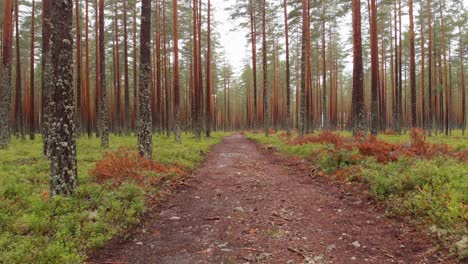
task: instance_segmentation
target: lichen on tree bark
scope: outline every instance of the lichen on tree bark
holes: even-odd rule
[[[151,92],[150,88],[151,82],[151,38],[151,0],[142,0],[141,38],[140,59],[139,94],[138,128],[138,143],[139,153],[142,157],[151,158],[152,156],[152,124],[151,101]]]
[[[74,109],[74,92],[73,87],[74,73],[73,50],[72,20],[73,16],[73,4],[72,0],[65,0],[61,1],[52,1],[51,17],[52,27],[51,47],[52,53],[52,85],[50,109],[52,114],[50,127],[51,161],[51,195],[68,195],[72,194],[78,182],[77,175],[76,145],[75,136]]]

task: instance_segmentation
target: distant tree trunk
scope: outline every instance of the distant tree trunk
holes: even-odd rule
[[[198,130],[199,120],[200,119],[199,114],[199,84],[198,80],[199,76],[198,71],[199,71],[198,66],[199,66],[198,61],[198,39],[197,20],[198,22],[197,15],[197,0],[193,0],[192,6],[193,16],[193,73],[194,96],[193,101],[194,105],[193,120],[193,125],[195,136],[199,138]]]
[[[181,143],[181,123],[180,100],[180,95],[179,72],[179,65],[178,30],[178,0],[173,0],[173,14],[174,36],[174,110],[175,114],[174,118],[175,124],[175,136],[176,142]],[[209,130],[207,130],[207,136],[209,136]],[[209,15],[209,10],[208,13]],[[209,28],[208,31],[209,33]]]
[[[433,79],[432,60],[432,19],[431,0],[427,0],[428,8],[428,38],[429,36],[428,43],[428,104],[429,118],[428,123],[429,133],[431,133],[431,130],[435,127],[433,126],[434,118],[432,98],[432,83]]]
[[[127,135],[131,134],[130,133],[130,98],[129,81],[129,77],[128,54],[128,38],[127,33],[128,35],[127,24],[127,0],[123,0],[124,8],[124,21],[123,19],[124,27],[124,93],[125,91],[124,100],[125,107],[124,126],[124,133]]]
[[[85,119],[86,125],[87,133],[89,140],[92,136],[91,107],[90,95],[91,91],[90,80],[90,60],[89,55],[90,57],[89,44],[89,0],[86,0],[85,4],[86,6],[86,16],[85,21],[86,19],[85,25],[86,23],[85,38],[85,50],[86,54],[85,69],[86,74],[85,79],[86,92],[85,99],[86,104],[85,102],[86,108],[85,113]]]
[[[466,125],[466,92],[465,81],[464,60],[464,46],[462,43],[462,38],[460,33],[460,52],[461,72],[461,99],[462,103],[461,104],[461,116],[462,123],[461,125],[463,137],[465,135]]]
[[[99,71],[100,73],[99,66],[100,66],[99,53],[99,4],[98,0],[95,0],[95,9],[96,7],[95,14],[95,121],[96,137],[100,137],[101,132],[100,123],[100,113],[101,111],[100,106],[101,108],[100,101],[100,80]]]
[[[20,49],[20,42],[19,37],[20,33],[19,28],[19,10],[18,6],[19,4],[17,0],[15,2],[15,22],[16,52],[16,77],[15,84],[16,88],[15,105],[15,132],[20,133],[21,139],[25,140],[24,122],[23,113],[23,105],[22,96],[23,98],[22,89],[21,66]]]
[[[253,128],[255,133],[257,129],[258,115],[257,108],[257,64],[256,59],[257,55],[256,54],[257,50],[256,45],[256,29],[255,20],[254,9],[253,0],[249,0],[250,20],[251,35],[252,57],[253,80]]]
[[[450,128],[449,124],[450,114],[449,112],[450,106],[449,88],[448,83],[448,68],[447,64],[446,39],[445,26],[444,22],[443,9],[444,7],[441,0],[439,0],[440,10],[441,25],[442,33],[443,58],[444,68],[444,76],[445,98],[445,133],[448,137]]]
[[[400,129],[399,124],[400,120],[398,104],[399,104],[399,64],[398,41],[397,12],[397,8],[396,1],[398,0],[393,0],[394,10],[394,50],[395,54],[394,69],[394,91],[393,114],[393,128],[394,130],[399,131]]]
[[[421,20],[420,30],[421,38],[421,127],[426,130],[426,103],[425,84],[425,49],[424,28],[424,21],[422,17]],[[420,14],[423,14],[423,3],[421,0],[421,5]]]
[[[52,33],[52,78],[53,88],[51,94],[52,105],[51,139],[52,143],[51,150],[51,195],[71,195],[78,183],[77,172],[76,147],[75,136],[74,111],[74,102],[73,81],[74,77],[72,24],[73,14],[73,0],[64,0],[62,1],[52,1],[51,15]]]
[[[43,0],[42,5],[42,124],[43,146],[43,155],[46,157],[50,157],[50,140],[51,112],[50,107],[52,87],[52,68],[51,61],[52,57],[50,44],[51,38],[51,10],[52,0]]]
[[[35,2],[36,1],[32,0],[31,23],[31,35],[30,58],[30,108],[31,110],[29,124],[30,122],[30,140],[34,140],[35,138],[35,102],[35,89],[34,66],[35,58],[34,60],[35,48],[35,44],[34,46],[35,38]]]
[[[286,130],[288,135],[292,134],[291,133],[291,94],[290,73],[290,64],[289,43],[289,38],[288,33],[289,35],[288,21],[287,0],[284,0],[283,4],[284,6],[285,31],[285,35],[286,55]]]
[[[137,125],[138,113],[138,91],[137,60],[137,30],[136,21],[137,23],[136,14],[136,5],[134,5],[133,12],[133,109],[133,119],[134,127],[135,129]]]
[[[328,127],[328,123],[327,102],[327,77],[326,66],[327,68],[326,61],[326,39],[325,18],[323,18],[322,25],[322,50],[321,48],[322,54],[322,88],[323,86],[322,95],[322,110],[321,108],[322,113],[321,117],[322,121],[322,127],[325,129],[329,128]]]
[[[105,43],[105,30],[104,26],[105,22],[104,13],[104,0],[99,0],[99,73],[100,85],[99,83],[100,91],[100,119],[101,143],[101,147],[105,148],[109,147],[109,132],[108,123],[109,119],[108,112],[107,85],[106,87],[106,66]]]
[[[353,80],[352,103],[352,116],[354,133],[365,130],[365,118],[366,120],[365,111],[364,101],[363,80],[363,70],[362,47],[361,24],[361,19],[360,0],[353,0],[352,4],[353,26]]]
[[[152,125],[151,102],[151,42],[151,0],[142,0],[141,13],[141,24],[140,47],[140,62],[139,85],[139,95],[138,140],[139,155],[146,158],[152,158]]]
[[[308,14],[307,16],[308,10],[308,0],[302,0],[302,33],[301,56],[301,84],[300,103],[299,118],[298,125],[299,131],[299,135],[302,136],[305,134],[305,123],[306,118],[305,113],[306,109],[306,95],[305,97],[306,89],[306,68],[308,58],[307,57],[306,47],[308,27],[307,28],[308,22],[307,24]]]
[[[399,28],[399,51],[398,49],[399,55],[398,68],[399,72],[398,77],[399,77],[398,92],[398,115],[399,117],[397,123],[398,128],[397,129],[398,132],[401,132],[401,128],[404,123],[405,117],[403,114],[403,103],[402,99],[403,91],[403,84],[402,79],[403,81],[402,66],[403,59],[402,52],[402,13],[401,0],[398,0],[398,4]],[[406,99],[406,95],[405,93],[405,97]]]
[[[115,12],[114,10],[115,18],[114,22],[115,24],[115,100],[116,104],[115,113],[115,131],[118,135],[122,135],[122,126],[121,113],[122,109],[121,104],[121,82],[120,59],[119,29],[118,20],[118,13],[117,2],[115,2]]]
[[[268,68],[267,63],[267,52],[266,29],[266,0],[263,0],[263,6],[262,29],[262,40],[263,46],[262,44],[263,66],[263,115],[264,131],[266,136],[270,135],[269,134],[269,120],[268,103],[267,80],[268,75],[267,68]]]
[[[4,20],[2,32],[2,64],[1,70],[2,72],[1,77],[0,102],[0,149],[6,148],[10,141],[10,117],[12,89],[11,84],[12,62],[12,34],[13,30],[12,19],[12,0],[5,0],[3,3],[3,16]]]
[[[157,25],[156,40],[156,88],[157,96],[159,99],[156,106],[158,113],[157,117],[158,129],[160,133],[164,131],[164,127],[165,123],[164,120],[164,102],[163,97],[164,93],[162,85],[163,81],[162,71],[161,38],[162,32],[161,22],[160,22],[158,27]],[[157,3],[157,21],[161,21],[161,3]]]
[[[416,74],[415,51],[415,40],[413,10],[413,0],[409,0],[408,4],[409,6],[410,30],[409,28],[410,34],[410,80],[411,102],[411,123],[413,128],[417,127],[417,113],[416,90]]]
[[[76,0],[75,5],[76,5],[75,10],[76,11],[75,15],[76,21],[75,26],[76,24],[76,84],[76,120],[76,131],[78,136],[80,136],[82,131],[81,132],[82,126],[81,122],[82,120],[82,44],[80,20],[80,4],[79,0]]]
[[[199,116],[197,128],[197,137],[201,137],[202,130],[203,126],[204,117],[203,112],[203,81],[202,58],[202,13],[202,4],[201,0],[199,1],[198,2],[198,17],[197,15],[198,23],[198,58],[198,68],[199,96],[197,97],[199,102],[198,116]]]
[[[211,128],[212,124],[211,115],[212,110],[211,101],[212,92],[211,89],[211,4],[210,0],[208,0],[208,15],[207,13],[208,18],[207,27],[208,25],[207,40],[207,47],[206,70],[206,135],[207,137],[211,137]]]
[[[379,68],[378,45],[377,20],[377,11],[376,0],[371,0],[371,26],[370,30],[371,52],[371,72],[372,76],[371,81],[371,134],[376,135],[378,131],[379,122],[378,119],[379,118],[378,113],[378,82],[379,82],[378,78]]]

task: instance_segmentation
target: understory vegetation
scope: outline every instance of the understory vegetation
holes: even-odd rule
[[[72,196],[51,196],[49,191],[50,161],[42,157],[42,140],[26,141],[14,140],[7,150],[0,150],[0,263],[81,263],[90,250],[103,246],[105,242],[139,222],[140,217],[149,203],[155,203],[163,198],[169,192],[176,181],[195,168],[212,145],[217,144],[226,134],[214,133],[211,138],[195,139],[192,135],[184,137],[184,144],[179,144],[167,136],[154,136],[154,162],[139,157],[136,148],[127,147],[135,145],[136,137],[126,136],[111,136],[112,147],[105,151],[99,147],[100,139],[80,138],[77,143],[78,155],[79,185]]]
[[[300,137],[294,134],[289,136],[285,133],[278,133],[265,137],[264,135],[248,133],[247,137],[271,148],[275,148],[281,153],[296,157],[316,166],[320,169],[319,174],[344,182],[358,182],[369,187],[369,191],[374,198],[388,204],[387,211],[389,215],[408,216],[425,231],[429,231],[442,245],[450,249],[452,253],[462,259],[466,259],[468,255],[467,241],[468,237],[468,141],[463,137],[455,135],[450,137],[442,136],[427,137],[424,131],[414,130],[406,135],[399,136],[389,133],[377,137],[360,134],[353,136],[347,133],[333,132],[326,131],[316,134]]]

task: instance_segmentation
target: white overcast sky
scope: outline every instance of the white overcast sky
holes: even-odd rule
[[[222,47],[224,47],[224,51],[228,60],[233,67],[236,73],[239,73],[243,67],[245,61],[248,57],[249,51],[249,47],[245,37],[248,32],[244,29],[235,28],[235,23],[229,19],[229,13],[225,9],[237,0],[210,0],[213,7],[213,15],[215,19],[218,23],[217,30],[219,33],[221,38],[220,41]]]

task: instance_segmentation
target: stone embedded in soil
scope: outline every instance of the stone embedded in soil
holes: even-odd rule
[[[178,221],[182,218],[175,216],[174,216],[170,218],[170,220],[174,221]]]
[[[246,211],[241,207],[236,207],[235,206],[234,211],[238,212],[242,212],[242,213]]]
[[[332,245],[328,245],[326,248],[326,251],[329,253],[336,249],[336,246],[334,244],[330,244]]]
[[[360,245],[359,241],[354,241],[352,244],[354,247],[359,248],[361,247],[361,243]]]

